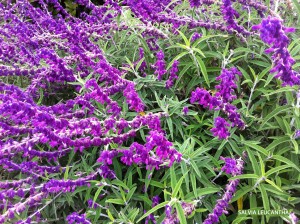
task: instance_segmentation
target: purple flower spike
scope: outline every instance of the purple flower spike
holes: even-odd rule
[[[102,151],[100,156],[97,161],[97,162],[101,162],[108,165],[111,165],[112,163],[113,158],[117,156],[116,155],[119,153],[116,151],[112,151],[104,150],[106,151]]]
[[[197,40],[202,37],[202,34],[200,34],[196,32],[192,35],[191,42],[193,42]]]
[[[215,95],[217,97],[218,97],[223,100],[224,103],[230,102],[235,99],[236,99],[236,95],[234,93],[234,89],[238,88],[237,87],[236,83],[237,79],[237,75],[241,76],[241,72],[237,69],[234,67],[230,69],[222,69],[221,75],[215,79],[220,81],[220,84],[216,86],[217,91]]]
[[[166,88],[168,89],[172,87],[173,85],[174,80],[177,79],[178,79],[177,73],[178,71],[178,65],[179,63],[176,59],[173,63],[170,71],[170,75],[166,83]]]
[[[154,73],[155,74],[157,75],[157,79],[160,81],[162,80],[163,75],[165,75],[167,71],[166,70],[165,65],[166,67],[166,64],[164,60],[164,54],[162,50],[160,50],[156,55],[157,59],[156,63],[154,65],[155,69],[156,69]]]
[[[86,216],[85,214],[79,215],[79,214],[75,212],[67,216],[66,221],[67,219],[68,224],[91,224],[91,223],[88,219],[87,220],[85,216]]]
[[[218,137],[220,139],[226,139],[230,136],[230,132],[228,131],[228,127],[230,127],[230,125],[224,118],[218,117],[217,117],[214,122],[214,128],[211,129],[211,131],[215,137]]]
[[[192,103],[198,103],[204,107],[209,107],[211,106],[211,102],[212,98],[210,94],[207,90],[197,87],[195,91],[193,91],[191,96],[190,101]]]
[[[228,28],[230,28],[246,36],[250,36],[250,32],[246,30],[243,26],[238,25],[235,21],[235,18],[239,18],[240,15],[239,14],[232,6],[231,0],[222,0],[221,12],[222,12],[224,20],[227,22]]]
[[[196,8],[200,6],[201,4],[201,0],[189,0],[190,6],[191,7],[195,7]]]
[[[210,224],[217,223],[219,222],[219,218],[223,213],[227,214],[226,210],[229,204],[235,193],[240,180],[238,179],[234,179],[236,180],[231,180],[226,186],[226,190],[222,198],[218,200],[213,210],[204,221],[203,224]],[[234,176],[241,174],[243,170],[244,163],[242,159],[240,158],[236,160],[233,162],[234,159],[220,158],[225,161],[225,168],[223,169],[222,167],[222,170],[227,170],[228,171]],[[235,167],[233,167],[233,164],[235,164]]]
[[[225,162],[225,163],[221,170],[226,172],[227,174],[231,174],[233,176],[241,174],[241,170],[237,163],[237,160],[232,158],[227,158],[221,157],[219,158]]]
[[[269,17],[263,20],[261,24],[252,27],[253,31],[254,30],[260,29],[260,36],[263,41],[272,47],[266,50],[267,53],[273,53],[272,58],[274,66],[270,71],[271,73],[275,73],[275,78],[282,80],[282,86],[290,85],[291,86],[296,85],[300,85],[300,74],[292,69],[292,67],[295,63],[295,60],[291,56],[288,50],[289,40],[286,33],[290,32],[294,32],[296,30],[293,28],[287,28],[283,27],[282,22],[279,18],[273,18],[269,16]]]

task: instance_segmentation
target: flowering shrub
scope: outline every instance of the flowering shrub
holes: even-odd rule
[[[300,6],[296,0],[286,5],[279,1],[271,5],[269,1],[231,0],[215,1],[208,0],[160,1],[154,0],[138,1],[42,0],[36,1],[21,0],[0,2],[0,200],[0,223],[219,223],[282,223],[298,223],[300,163],[299,157],[300,115],[299,28],[290,26],[300,20]],[[284,215],[253,216],[238,213],[243,209],[286,210]],[[296,14],[287,14],[290,9]]]

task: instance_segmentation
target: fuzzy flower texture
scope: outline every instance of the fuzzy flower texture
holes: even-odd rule
[[[210,224],[217,223],[219,222],[219,218],[222,214],[226,214],[228,213],[226,210],[229,204],[235,193],[240,180],[238,179],[234,179],[236,180],[230,180],[228,184],[226,186],[226,190],[221,199],[217,200],[217,204],[215,206],[213,210],[204,221],[203,224]],[[221,158],[225,163],[221,170],[226,172],[228,174],[235,176],[242,174],[243,168],[244,166],[244,162],[241,158],[237,159],[229,158],[225,158],[221,157]]]
[[[230,126],[235,126],[241,129],[245,129],[245,125],[240,115],[237,110],[237,107],[230,103],[236,98],[234,91],[237,87],[236,83],[237,81],[237,76],[240,76],[241,74],[235,67],[228,69],[223,69],[221,73],[217,78],[221,82],[216,87],[217,92],[212,96],[206,89],[197,87],[196,90],[192,92],[190,100],[191,103],[197,103],[204,107],[210,110],[221,110],[228,118],[231,124],[221,117],[217,117],[214,122],[214,126],[211,130],[214,136],[218,137],[220,139],[227,139],[230,134],[229,130],[228,130]]]
[[[260,25],[253,26],[252,30],[259,30],[261,39],[272,47],[266,50],[267,53],[272,53],[273,67],[269,72],[275,73],[275,77],[281,80],[284,86],[289,85],[291,86],[296,85],[300,85],[300,73],[293,70],[292,67],[295,63],[295,61],[290,54],[288,50],[288,46],[290,41],[286,34],[296,30],[293,28],[284,27],[282,24],[282,20],[278,18],[273,18],[269,16],[269,17],[263,20]]]

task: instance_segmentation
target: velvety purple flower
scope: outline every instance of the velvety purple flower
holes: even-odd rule
[[[187,107],[183,107],[183,110],[182,111],[184,115],[187,115],[188,111],[189,113],[189,108]]]
[[[17,190],[16,195],[21,198],[23,198],[25,195],[24,190],[23,192],[23,188],[22,190],[21,188]]]
[[[230,125],[224,118],[218,117],[216,117],[214,123],[214,128],[211,129],[211,133],[212,132],[214,136],[218,137],[220,139],[226,139],[230,136],[230,132],[228,131],[228,127],[230,127]]]
[[[105,150],[101,152],[100,156],[97,160],[97,162],[102,162],[104,164],[111,165],[112,163],[113,158],[117,156],[118,152],[114,150],[111,151]]]
[[[242,131],[245,127],[245,124],[243,120],[241,119],[241,115],[238,113],[237,108],[237,107],[231,104],[226,103],[222,109],[226,115],[227,115],[229,120],[232,124],[232,126],[235,126],[241,129]]]
[[[191,7],[195,7],[196,8],[200,6],[201,4],[201,0],[189,0],[190,6]]]
[[[120,152],[124,155],[121,156],[121,161],[125,164],[129,166],[132,165],[133,161],[134,163],[133,158],[133,150],[129,149],[131,150],[122,150],[122,152]]]
[[[181,205],[183,209],[185,216],[187,217],[191,215],[195,209],[195,204],[193,203],[181,202]]]
[[[142,112],[144,109],[144,105],[143,103],[136,92],[134,88],[134,84],[132,83],[128,83],[127,87],[124,89],[123,94],[126,98],[126,102],[130,105],[130,109],[138,112]]]
[[[236,83],[237,81],[237,75],[241,76],[241,72],[240,72],[234,67],[233,67],[229,69],[222,69],[221,75],[215,79],[220,81],[220,84],[216,86],[217,91],[215,94],[215,96],[220,98],[224,103],[230,102],[235,99],[236,99],[236,95],[234,93],[234,89],[238,88],[237,87]]]
[[[298,139],[300,136],[300,130],[296,130],[294,135],[294,139]]]
[[[170,72],[170,75],[166,83],[166,88],[168,89],[172,87],[175,79],[178,79],[177,73],[178,71],[178,67],[179,61],[175,60],[172,65]]]
[[[95,209],[99,207],[99,205],[92,200],[94,199],[90,199],[86,202],[88,203],[88,207],[91,208]]]
[[[235,18],[239,18],[240,15],[239,14],[232,6],[231,0],[222,0],[221,12],[222,12],[224,20],[225,20],[228,26],[228,28],[230,28],[237,31],[238,33],[242,33],[243,35],[248,36],[250,35],[250,32],[246,30],[243,26],[237,24],[235,20]]]
[[[204,221],[203,224],[209,224],[218,223],[219,221],[219,217],[223,214],[227,214],[226,210],[229,204],[235,193],[240,180],[238,179],[234,179],[236,180],[230,180],[228,184],[226,186],[226,190],[221,199],[217,200],[217,203],[214,208],[212,212],[207,217]],[[225,159],[225,164],[226,168],[224,168],[224,170],[228,170],[234,176],[238,175],[242,173],[244,167],[244,163],[242,159],[240,158],[236,160],[235,168],[234,169],[231,165],[233,165],[232,161],[234,161],[232,159],[228,160]],[[230,169],[228,166],[228,162],[230,161]]]
[[[129,166],[133,163],[140,165],[146,165],[146,169],[150,169],[154,168],[159,169],[161,164],[168,162],[170,167],[175,161],[180,163],[181,159],[181,154],[176,151],[172,146],[174,145],[167,140],[162,132],[156,130],[152,130],[146,138],[146,144],[144,145],[140,144],[136,142],[132,143],[129,149],[123,150],[119,150],[120,153],[124,155],[121,156],[121,161]]]
[[[233,176],[241,174],[241,170],[239,166],[238,168],[238,164],[236,159],[225,157],[227,158],[221,157],[219,158],[225,162],[225,163],[221,169],[221,170],[226,172],[227,174],[231,174]]]
[[[108,165],[101,165],[99,168],[99,172],[100,176],[104,177],[102,178],[107,178],[112,179],[116,178],[116,176],[113,170],[110,169]]]
[[[159,204],[160,200],[160,197],[157,195],[153,197],[152,200],[152,207],[154,207]]]
[[[289,85],[291,86],[300,84],[300,76],[299,72],[294,71],[292,67],[295,63],[295,60],[291,56],[288,50],[289,39],[285,33],[293,32],[296,30],[293,28],[287,28],[282,25],[282,21],[281,19],[269,16],[270,17],[263,19],[262,23],[251,28],[255,30],[259,29],[261,39],[272,47],[266,50],[267,53],[272,53],[272,59],[274,66],[270,71],[271,73],[275,73],[275,78],[281,79],[284,86]]]
[[[154,65],[155,69],[156,69],[154,73],[155,74],[157,75],[157,78],[159,81],[162,80],[163,75],[165,75],[167,71],[166,70],[166,64],[164,60],[164,54],[162,50],[160,50],[156,55],[157,60],[155,64]]]
[[[87,218],[86,220],[86,215],[84,214],[81,215],[75,212],[67,216],[66,221],[67,219],[68,224],[91,224],[91,223]]]
[[[170,217],[172,212],[172,207],[170,205],[166,205],[165,208],[165,213],[166,217]]]
[[[194,32],[191,38],[191,42],[193,42],[197,40],[202,37],[202,34],[197,33],[196,31],[195,34]]]
[[[210,107],[211,105],[211,98],[212,98],[210,94],[207,90],[197,87],[195,91],[192,92],[191,96],[190,101],[193,105],[193,103],[198,103],[204,107]]]
[[[143,61],[140,66],[139,68],[143,73],[147,67],[147,65],[145,61],[144,54],[144,49],[143,48],[139,48],[139,61],[142,60],[143,60]]]

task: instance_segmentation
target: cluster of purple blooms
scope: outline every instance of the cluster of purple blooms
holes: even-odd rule
[[[209,0],[189,0],[190,6],[193,8],[199,8],[203,5],[218,5],[224,16],[226,23],[222,20],[211,22],[197,19],[185,16],[179,15],[171,9],[182,3],[179,1],[163,0],[165,1],[155,0],[140,1],[136,0],[126,0],[123,4],[127,5],[135,16],[142,22],[146,25],[150,25],[158,22],[164,24],[168,24],[172,25],[172,28],[175,34],[176,33],[176,29],[183,25],[186,25],[191,28],[202,27],[209,29],[218,30],[230,33],[234,32],[243,39],[244,36],[248,36],[252,34],[234,21],[234,14],[232,14],[233,10],[230,0],[224,0],[221,4],[217,1]],[[238,0],[242,5],[246,5],[256,10],[260,15],[264,12],[267,11],[267,7],[260,3],[256,1],[248,0]],[[153,42],[153,39],[149,39],[148,42]],[[151,48],[155,50],[155,47]]]
[[[146,144],[144,145],[140,144],[136,142],[132,143],[129,149],[116,150],[110,151],[102,151],[100,156],[97,161],[103,164],[99,169],[105,169],[106,172],[103,172],[105,178],[114,178],[115,176],[113,171],[109,169],[109,165],[111,165],[114,158],[120,154],[121,156],[120,160],[125,164],[129,166],[133,164],[141,165],[145,165],[146,169],[150,169],[154,168],[159,169],[167,162],[170,167],[175,161],[180,163],[181,159],[181,154],[176,151],[172,146],[173,144],[167,140],[162,131],[154,130],[151,130],[149,134],[146,138]],[[158,128],[161,130],[159,125]]]
[[[79,215],[79,214],[75,212],[67,216],[66,221],[67,219],[68,224],[90,224],[93,222],[90,222],[87,218],[86,220],[85,214]]]
[[[164,59],[164,54],[162,50],[161,49],[158,53],[157,51],[156,57],[157,59],[154,65],[151,66],[155,69],[154,74],[157,75],[157,79],[160,81],[161,81],[163,77],[167,72],[166,67],[166,63]],[[179,62],[180,61],[174,60],[169,72],[169,76],[166,82],[165,86],[168,90],[169,89],[174,86],[174,81],[179,78],[178,77],[177,75]]]
[[[202,34],[200,34],[196,32],[192,35],[191,40],[191,42],[193,42],[197,40],[202,37]]]
[[[227,214],[226,210],[237,189],[240,180],[238,179],[234,179],[236,180],[230,180],[228,184],[227,184],[225,188],[226,190],[221,199],[217,200],[217,204],[215,206],[213,210],[204,221],[203,224],[209,224],[218,223],[219,221],[219,217],[223,214]],[[242,174],[242,173],[244,166],[244,162],[241,158],[237,159],[229,158],[225,158],[221,157],[221,158],[225,163],[221,170],[224,171],[232,176],[236,176]]]
[[[23,175],[23,180],[13,180],[0,183],[0,208],[7,208],[6,212],[0,215],[0,223],[5,223],[14,219],[16,213],[21,213],[30,208],[38,208],[50,194],[56,194],[73,191],[79,186],[89,186],[89,181],[101,176],[105,178],[114,178],[115,174],[110,168],[113,158],[119,155],[122,162],[129,165],[133,163],[150,168],[154,167],[158,169],[180,161],[181,156],[167,139],[160,125],[161,112],[155,114],[149,113],[144,116],[138,115],[131,120],[125,120],[122,116],[122,109],[117,101],[113,100],[114,94],[121,93],[124,97],[129,109],[138,113],[144,111],[145,106],[135,89],[135,83],[122,77],[122,72],[112,66],[107,60],[98,45],[93,42],[106,32],[115,27],[105,28],[109,20],[100,16],[108,13],[109,7],[119,8],[117,4],[106,4],[102,6],[95,6],[89,1],[78,1],[79,4],[87,4],[92,10],[91,14],[84,16],[84,20],[70,16],[60,5],[58,1],[51,1],[58,13],[57,17],[52,16],[47,7],[35,8],[26,0],[17,2],[13,6],[0,3],[0,15],[9,23],[1,23],[0,42],[0,63],[4,62],[6,66],[1,66],[1,76],[22,76],[29,82],[25,89],[0,81],[0,134],[1,138],[0,165],[7,172],[19,173]],[[125,141],[136,136],[137,131],[145,126],[151,130],[145,145],[134,143],[127,149],[109,151],[103,151],[98,160],[100,166],[95,172],[74,180],[60,180],[52,178],[42,182],[49,174],[56,176],[65,172],[65,168],[59,164],[60,159],[74,150],[81,152],[92,147],[102,147],[115,143],[120,148]],[[66,82],[77,82],[81,84],[76,84],[75,89],[82,92],[76,97],[48,106],[36,103],[41,96],[41,90],[44,96],[50,96],[53,89],[60,91],[69,86]],[[170,82],[176,77],[178,61],[171,69]],[[67,221],[78,223],[81,219],[74,214],[69,217]],[[143,35],[154,35],[156,30],[147,31]],[[140,58],[144,57],[143,49],[140,49]],[[140,69],[144,71],[146,64],[142,63]],[[49,1],[38,1],[46,6]],[[88,81],[81,81],[89,75]],[[111,13],[110,18],[117,16]],[[33,217],[23,222],[29,222]],[[105,27],[100,30],[99,25]]]
[[[288,50],[288,46],[290,41],[286,34],[290,32],[294,32],[296,30],[293,28],[287,28],[282,25],[282,20],[278,18],[269,16],[269,17],[262,20],[261,24],[252,27],[253,30],[260,30],[260,36],[263,41],[272,46],[265,51],[268,53],[272,53],[273,67],[269,72],[275,73],[275,77],[281,80],[284,86],[289,85],[291,86],[296,85],[300,85],[300,72],[296,72],[292,67],[295,63],[295,61],[290,54]]]
[[[158,75],[157,76],[157,78],[160,82],[162,80],[163,74],[164,76],[167,72],[166,67],[166,63],[164,59],[164,54],[162,50],[160,50],[156,55],[157,60],[155,64],[154,63],[155,70],[154,74]]]
[[[221,75],[215,79],[220,80],[220,84],[216,86],[216,93],[212,96],[210,92],[203,88],[196,88],[196,90],[192,92],[190,100],[191,103],[197,103],[205,108],[207,108],[210,110],[220,110],[224,112],[231,124],[221,117],[217,117],[214,122],[214,126],[211,130],[214,136],[216,136],[220,139],[227,139],[230,134],[229,130],[228,130],[230,126],[235,126],[241,129],[245,129],[245,125],[238,111],[237,107],[230,103],[236,98],[234,91],[237,87],[236,83],[237,81],[237,77],[242,74],[234,67],[229,69],[222,69]]]
[[[222,0],[221,12],[222,12],[224,20],[227,22],[228,28],[232,28],[233,30],[246,36],[250,35],[250,32],[246,30],[243,26],[237,24],[235,20],[235,18],[238,19],[240,15],[239,14],[232,6],[232,1],[230,0]]]

